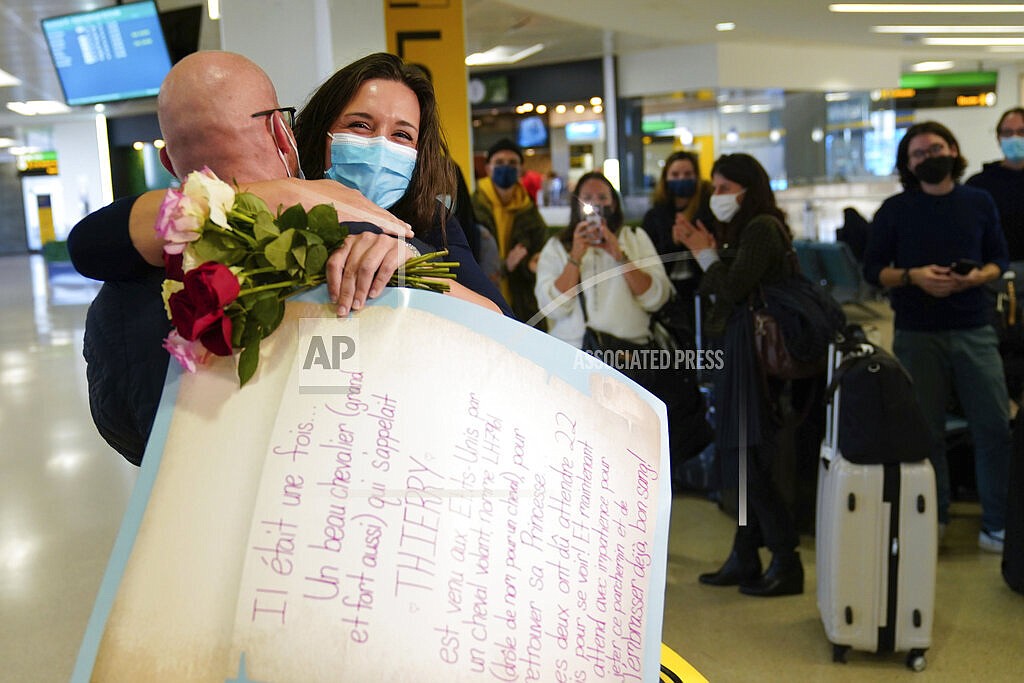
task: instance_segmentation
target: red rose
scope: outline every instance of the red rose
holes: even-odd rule
[[[167,279],[175,280],[180,282],[184,279],[183,264],[183,254],[169,254],[164,251],[163,257]]]
[[[236,299],[240,291],[240,287],[237,277],[223,264],[211,261],[203,264],[185,273],[183,278],[184,290],[197,307],[204,312],[221,309]]]
[[[209,327],[217,322],[224,314],[222,309],[206,310],[198,308],[185,291],[172,293],[167,301],[170,309],[172,325],[177,329],[180,335],[189,341],[194,341]]]
[[[212,353],[219,356],[230,356],[232,352],[231,337],[232,339],[232,321],[228,316],[222,315],[218,321],[208,327],[200,334],[199,339],[202,344]]]
[[[218,355],[231,355],[231,321],[224,315],[224,307],[236,299],[241,288],[237,279],[225,265],[208,261],[184,274],[184,289],[171,295],[168,300],[173,325],[181,336],[190,341],[199,338],[210,351]]]

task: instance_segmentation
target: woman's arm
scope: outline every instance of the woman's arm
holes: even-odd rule
[[[645,231],[627,226],[619,232],[620,242],[629,261],[629,268],[624,274],[625,279],[638,303],[649,312],[659,309],[671,296],[673,288],[659,257],[655,246]]]
[[[148,269],[142,264],[163,268],[163,242],[154,229],[166,190],[155,190],[136,197],[122,199],[84,218],[73,230],[75,237],[69,236],[69,252],[74,247],[73,261],[83,274],[100,280],[123,280],[143,276]],[[408,224],[375,205],[356,191],[332,180],[282,179],[239,184],[238,190],[255,194],[264,200],[273,213],[279,208],[300,204],[308,210],[319,204],[334,205],[342,222],[365,222],[378,226],[384,233],[408,237],[413,236]],[[125,208],[130,203],[130,212]]]
[[[566,317],[577,309],[576,296],[569,296],[562,299],[559,305],[549,309],[552,303],[562,297],[565,291],[568,291],[580,283],[579,267],[568,262],[569,255],[557,236],[549,238],[548,242],[540,252],[534,293],[540,310],[545,312],[545,317],[555,319]],[[559,280],[564,287],[571,279],[576,279],[572,284],[562,289]]]
[[[738,245],[735,257],[729,265],[721,260],[711,265],[705,273],[701,290],[716,295],[716,306],[724,306],[729,309],[734,304],[747,298],[762,282],[767,272],[785,258],[787,245],[777,220],[768,216],[757,216],[744,229]]]
[[[446,247],[450,253],[444,260],[449,261],[457,261],[460,265],[452,271],[456,274],[456,282],[491,301],[503,315],[514,318],[514,314],[496,286],[485,274],[473,256],[463,229],[454,217],[449,217],[445,230],[447,245],[442,239],[439,230],[434,230],[420,238],[436,251]]]

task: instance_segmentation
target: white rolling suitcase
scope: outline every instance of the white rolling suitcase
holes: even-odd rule
[[[841,391],[836,391],[830,406],[819,465],[816,536],[817,576],[817,601],[826,634],[833,647],[833,661],[844,662],[849,648],[872,652],[908,652],[906,665],[917,672],[925,669],[924,651],[930,646],[933,615],[937,545],[936,493],[933,469],[927,460],[912,463],[856,464],[844,459],[838,448],[838,431]],[[829,352],[829,384],[844,354],[832,346]],[[852,353],[871,353],[873,348],[859,346],[846,350]]]

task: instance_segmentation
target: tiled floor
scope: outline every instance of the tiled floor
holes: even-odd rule
[[[96,433],[89,416],[81,341],[86,305],[96,290],[87,281],[60,273],[51,281],[41,257],[0,257],[0,497],[0,662],[0,681],[33,683],[67,680],[137,471],[110,449]]]
[[[0,682],[42,683],[67,681],[118,526],[137,472],[96,436],[88,412],[81,341],[86,305],[95,288],[60,271],[51,279],[40,257],[0,257],[0,552]],[[713,681],[886,681],[917,677],[933,681],[1015,681],[1024,679],[1024,597],[1008,591],[999,576],[999,558],[976,550],[977,506],[959,505],[939,561],[934,640],[925,674],[913,674],[903,667],[901,657],[882,658],[854,655],[846,666],[834,664],[821,628],[814,597],[813,539],[804,537],[801,550],[808,573],[804,596],[772,599],[748,598],[731,589],[703,587],[696,582],[697,573],[714,569],[729,549],[733,520],[699,497],[680,497],[674,503],[668,562],[664,639]],[[884,317],[866,320],[884,344],[888,331]]]

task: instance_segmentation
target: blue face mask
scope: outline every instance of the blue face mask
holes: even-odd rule
[[[1013,163],[1018,163],[1024,161],[1024,137],[1012,136],[1013,137],[1000,138],[1000,145],[1006,159]]]
[[[500,165],[492,167],[491,178],[492,182],[498,187],[502,189],[507,189],[512,187],[518,180],[518,168],[510,165]]]
[[[666,180],[666,187],[671,194],[675,197],[686,198],[692,197],[695,193],[697,188],[697,183],[695,178],[688,178],[686,179],[676,179]]]
[[[406,192],[416,165],[417,150],[390,141],[383,137],[370,138],[348,133],[331,134],[331,166],[325,171],[325,176],[356,190],[382,208],[387,209],[399,201]]]

